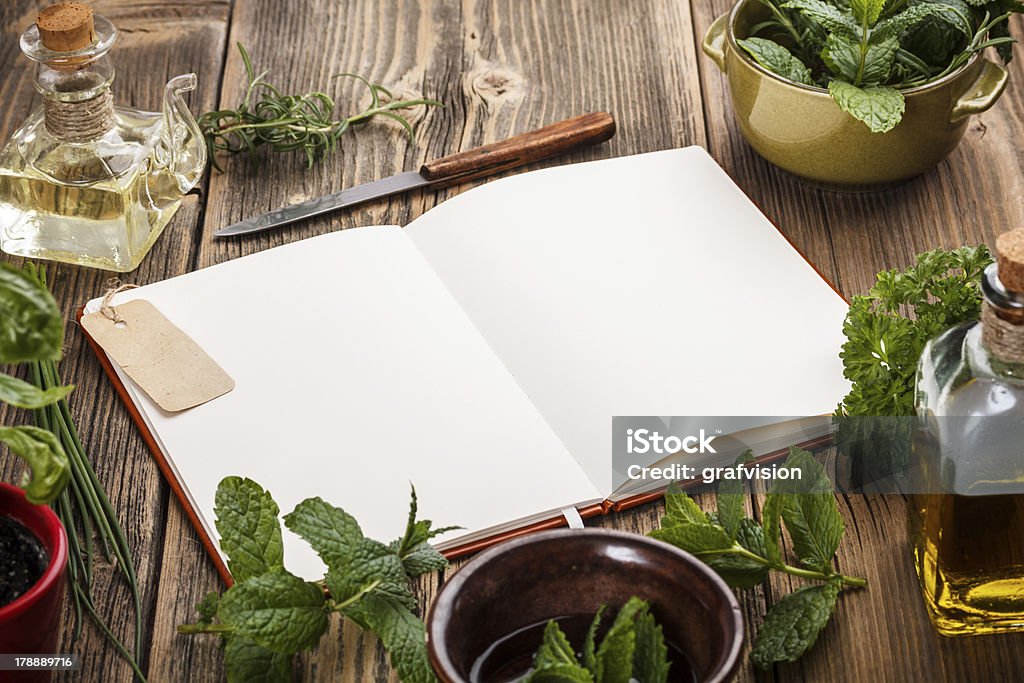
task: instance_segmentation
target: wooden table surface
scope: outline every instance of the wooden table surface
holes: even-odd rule
[[[243,67],[234,43],[246,44],[258,68],[270,69],[271,81],[296,90],[322,86],[335,72],[357,71],[400,92],[442,99],[445,109],[415,112],[416,141],[410,144],[390,122],[372,123],[344,136],[338,154],[309,171],[300,155],[265,156],[257,168],[233,159],[192,193],[140,268],[124,280],[147,284],[307,236],[355,226],[405,223],[466,187],[411,194],[247,239],[211,240],[215,229],[264,210],[409,169],[427,160],[590,111],[613,111],[620,128],[612,141],[561,160],[575,162],[701,144],[820,270],[847,296],[866,290],[879,269],[906,265],[920,250],[993,240],[1000,231],[1023,226],[1024,80],[1020,61],[1013,62],[1010,89],[993,110],[971,121],[964,143],[934,171],[888,192],[847,196],[811,188],[758,158],[743,141],[731,114],[723,76],[699,51],[700,37],[729,0],[381,0],[97,0],[94,7],[120,27],[120,37],[112,56],[119,73],[113,89],[119,103],[158,109],[167,78],[195,70],[201,87],[189,99],[195,112],[236,104],[243,85]],[[848,530],[838,555],[842,571],[870,579],[869,590],[846,594],[814,650],[799,662],[757,672],[745,661],[739,681],[1024,681],[1024,635],[945,640],[927,622],[905,543],[903,498],[850,496],[839,501]],[[193,619],[193,606],[205,593],[221,587],[213,566],[78,330],[69,329],[63,379],[78,385],[70,404],[96,468],[126,528],[140,575],[146,630],[142,666],[152,681],[217,680],[224,676],[217,638],[178,636],[174,626]],[[296,660],[296,677],[312,681],[384,681],[393,676],[377,643],[350,625],[334,626],[315,653]],[[31,0],[0,2],[0,134],[5,140],[33,106],[32,71],[16,40],[42,3]],[[80,653],[83,669],[56,680],[130,681],[129,669],[91,626],[76,644],[64,634],[59,651]],[[103,292],[108,273],[60,265],[53,270],[54,293],[68,317],[86,300]],[[126,634],[130,603],[108,567],[98,573],[96,588],[100,608]],[[776,579],[740,595],[750,635],[769,605],[791,588],[787,579]],[[642,533],[656,525],[662,505],[654,504],[595,523]],[[422,606],[428,605],[444,577],[429,577],[415,587]],[[350,83],[338,84],[343,108],[364,96]],[[0,463],[1,478],[13,481],[18,467],[5,455]]]

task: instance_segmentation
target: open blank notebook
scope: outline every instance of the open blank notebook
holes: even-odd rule
[[[118,369],[114,370],[144,432],[211,550],[216,549],[214,494],[219,481],[230,474],[249,477],[269,489],[284,513],[306,497],[319,496],[356,516],[367,535],[387,542],[403,531],[411,483],[416,484],[421,514],[440,524],[465,527],[440,538],[439,547],[451,549],[558,516],[567,507],[583,508],[613,498],[611,420],[616,415],[821,415],[830,413],[847,389],[838,355],[846,304],[700,148],[693,147],[541,170],[495,181],[444,202],[407,226],[352,229],[307,239],[121,294],[113,304],[144,297],[191,337],[236,380],[235,391],[176,415],[163,412]],[[308,546],[285,530],[285,564],[307,578],[321,577],[323,566]]]

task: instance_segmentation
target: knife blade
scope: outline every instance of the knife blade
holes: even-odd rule
[[[444,187],[491,175],[555,156],[583,146],[601,143],[611,138],[615,132],[615,121],[609,113],[599,112],[576,117],[502,141],[427,162],[417,171],[406,172],[285,207],[240,222],[213,233],[215,238],[255,233],[280,227],[297,221],[384,197],[429,186]]]

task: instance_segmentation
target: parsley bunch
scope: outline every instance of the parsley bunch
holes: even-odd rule
[[[836,416],[911,416],[914,411],[914,390],[917,365],[924,346],[934,336],[954,325],[977,318],[980,314],[980,278],[992,259],[987,246],[980,245],[947,251],[939,249],[919,254],[914,265],[903,270],[895,269],[879,273],[875,284],[866,295],[854,297],[843,326],[847,339],[840,354],[844,364],[844,376],[852,382],[851,390],[837,410]]]
[[[279,509],[269,493],[253,480],[229,477],[220,482],[216,495],[217,527],[235,584],[222,595],[210,594],[197,607],[201,621],[177,627],[181,634],[211,633],[223,636],[225,643],[225,664],[229,683],[255,680],[286,683],[292,681],[292,661],[296,653],[314,648],[328,628],[330,615],[337,612],[379,636],[400,679],[406,683],[432,683],[436,680],[427,656],[425,626],[414,612],[417,604],[409,589],[409,578],[448,567],[446,559],[427,542],[450,528],[432,530],[430,521],[418,519],[414,489],[405,535],[388,545],[365,537],[354,517],[316,497],[304,500],[284,519],[286,526],[309,543],[329,568],[323,582],[308,582],[288,572],[283,565],[282,531],[278,519]]]
[[[732,587],[751,588],[765,581],[770,571],[779,571],[815,582],[786,595],[769,609],[751,651],[751,659],[758,667],[767,668],[774,662],[794,661],[810,648],[831,617],[841,589],[866,586],[866,579],[847,576],[835,571],[831,563],[846,529],[824,469],[809,452],[793,447],[783,467],[800,471],[800,478],[778,479],[769,490],[762,507],[760,523],[744,515],[744,484],[742,478],[722,479],[718,490],[717,511],[712,514],[703,512],[694,500],[673,485],[666,493],[666,512],[661,528],[650,532],[651,536],[676,546],[702,559]],[[782,526],[788,531],[801,566],[787,565],[783,554]],[[749,451],[740,458],[738,464],[753,459]]]
[[[667,683],[669,670],[668,651],[661,628],[650,613],[648,603],[633,596],[621,609],[599,645],[596,644],[597,633],[601,625],[604,606],[599,609],[588,630],[582,649],[582,663],[564,633],[554,620],[549,621],[544,632],[542,645],[534,657],[534,665],[523,683],[629,683],[634,680],[646,683]]]
[[[974,55],[995,46],[1004,62],[1010,61],[1013,39],[1009,34],[1009,16],[1024,9],[1024,4],[1011,0],[760,0],[771,12],[769,19],[754,26],[750,36],[737,42],[759,65],[795,83],[826,88],[839,107],[877,132],[888,132],[901,121],[906,105],[900,90],[930,83],[955,71]]]

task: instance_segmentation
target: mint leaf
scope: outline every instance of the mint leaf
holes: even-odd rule
[[[849,0],[850,9],[857,22],[863,25],[872,26],[877,22],[886,4],[886,0]]]
[[[228,683],[290,683],[292,679],[292,663],[294,655],[273,652],[260,646],[247,637],[237,635],[228,638],[224,652],[225,666]]]
[[[880,41],[898,37],[904,32],[930,17],[939,19],[965,36],[969,37],[974,33],[973,24],[968,8],[942,2],[922,2],[908,6],[906,10],[879,22],[871,32],[871,41]]]
[[[819,24],[828,31],[839,35],[850,40],[858,40],[861,33],[861,28],[850,14],[845,13],[835,5],[821,0],[791,0],[780,6],[781,8],[798,10],[806,17]]]
[[[620,610],[608,632],[596,651],[596,666],[595,679],[600,683],[630,683],[632,676],[634,655],[636,644],[635,617],[647,607],[647,603],[633,596]]]
[[[227,477],[220,482],[215,497],[216,526],[220,537],[221,550],[228,556],[228,568],[236,582],[243,582],[249,579],[283,567],[283,547],[280,523],[278,518],[279,508],[269,493],[253,480],[236,477]]]
[[[208,624],[212,623],[216,616],[220,597],[218,593],[212,591],[207,593],[201,601],[196,604],[195,608],[199,617],[199,624]]]
[[[327,613],[325,599],[322,589],[280,569],[234,584],[221,598],[217,613],[220,621],[232,627],[235,634],[246,636],[262,647],[278,653],[288,654],[313,648],[327,629]]]
[[[693,524],[664,527],[650,532],[650,536],[668,543],[693,554],[706,554],[728,550],[733,546],[733,542],[723,528],[706,522],[702,525]]]
[[[566,664],[556,664],[540,669],[534,669],[524,683],[592,683],[593,679],[589,671],[576,665]]]
[[[883,133],[893,129],[901,120],[906,107],[902,93],[892,88],[876,86],[861,88],[840,80],[834,80],[829,83],[829,92],[841,109],[868,126],[872,132]]]
[[[6,427],[0,426],[0,443],[5,444],[13,454],[25,460],[31,472],[31,476],[26,472],[22,486],[25,491],[26,499],[32,504],[48,504],[54,501],[64,489],[71,477],[70,464],[62,445],[54,434],[49,431],[32,426]]]
[[[799,483],[800,493],[784,497],[782,517],[793,543],[793,548],[802,563],[811,568],[828,573],[831,569],[831,561],[837,550],[845,529],[830,482],[822,466],[807,452],[793,447],[785,466],[802,471],[802,477]]]
[[[449,563],[443,554],[428,544],[424,543],[401,558],[401,562],[406,574],[410,577],[416,577],[426,573],[444,570],[448,567]]]
[[[860,76],[860,83],[865,84],[883,83],[888,80],[894,63],[897,52],[900,46],[898,41],[895,37],[868,45],[865,56],[863,69]]]
[[[432,522],[428,520],[417,520],[417,498],[415,488],[412,486],[410,507],[404,536],[392,543],[392,548],[400,558],[408,576],[415,577],[425,573],[445,569],[449,564],[442,554],[427,543],[430,539],[440,534],[458,528],[453,527],[431,530]]]
[[[730,554],[723,554],[705,558],[705,562],[729,585],[736,588],[751,588],[760,584],[767,578],[769,567],[763,564],[747,558]],[[766,557],[765,545],[762,528],[753,519],[745,518],[740,523],[736,541],[741,546],[752,553],[760,557]]]
[[[768,669],[773,662],[793,662],[811,647],[830,618],[840,589],[835,581],[820,585],[808,586],[786,595],[776,604],[770,608],[760,629],[751,652],[751,659],[759,668]]]
[[[790,81],[807,85],[814,85],[809,69],[785,47],[771,40],[755,37],[736,41],[758,64],[770,71]]]
[[[409,590],[406,572],[400,559],[389,547],[371,539],[363,538],[350,549],[350,553],[346,558],[333,557],[326,576],[326,584],[333,600],[337,603],[344,603],[356,600],[362,595],[371,591],[388,595],[408,609],[414,608],[416,604]]]
[[[583,666],[591,673],[596,673],[597,668],[596,655],[596,635],[601,623],[602,617],[606,606],[602,604],[595,615],[588,629],[584,642],[582,653]]]
[[[64,337],[63,320],[56,302],[45,286],[30,274],[4,263],[0,263],[0,364],[47,360],[60,360]]]
[[[666,516],[671,524],[693,524],[704,525],[708,524],[707,516],[695,501],[688,495],[680,490],[674,481],[668,487],[665,493]]]
[[[309,543],[327,565],[343,564],[349,561],[358,544],[364,539],[361,529],[355,519],[343,510],[328,503],[318,497],[302,500],[291,513],[284,517],[285,526]]]
[[[738,532],[739,526],[745,515],[744,504],[746,498],[744,480],[739,476],[740,466],[754,460],[752,451],[748,449],[738,457],[732,469],[737,475],[735,479],[724,478],[720,481],[717,494],[717,516],[718,522],[725,530],[731,539],[735,539]]]
[[[860,49],[859,45],[833,33],[828,35],[821,56],[827,67],[834,73],[851,82],[856,81],[860,70]]]
[[[45,391],[33,385],[6,374],[0,373],[0,402],[9,404],[19,408],[30,409],[39,409],[52,404],[66,397],[73,390],[75,386],[59,386],[50,388]]]
[[[770,492],[766,496],[762,511],[763,542],[765,549],[765,557],[774,565],[780,565],[782,558],[780,533],[781,529],[781,516],[785,501],[786,493]]]
[[[542,668],[553,665],[566,664],[577,665],[575,653],[567,638],[555,620],[549,620],[543,634],[542,645],[537,651],[534,658],[534,668]]]
[[[360,618],[379,638],[389,654],[391,663],[402,683],[433,683],[437,680],[430,663],[426,643],[426,633],[424,624],[404,605],[390,596],[374,593],[365,596],[359,603]]]
[[[633,665],[632,679],[644,683],[667,683],[670,665],[668,659],[668,652],[661,626],[657,624],[653,616],[646,608],[638,616],[635,627],[636,637],[636,644]]]

